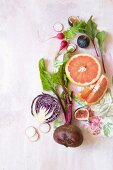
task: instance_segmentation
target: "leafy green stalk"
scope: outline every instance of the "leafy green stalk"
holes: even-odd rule
[[[103,44],[105,40],[106,36],[106,32],[105,31],[101,31],[101,33],[97,28],[97,24],[93,21],[92,16],[91,16],[86,25],[86,32],[85,32],[90,38],[94,47],[95,51],[97,56],[99,56],[95,43],[95,38],[97,38],[98,42],[99,49],[101,54],[102,62],[104,72],[106,73],[104,62],[103,55]]]
[[[66,58],[67,56],[65,55],[63,62],[63,64],[59,66],[58,72],[54,73],[52,73],[52,74],[47,71],[45,66],[45,62],[43,58],[39,61],[39,66],[40,76],[42,84],[44,90],[49,91],[51,90],[57,97],[61,105],[62,109],[63,110],[66,121],[66,123],[70,123],[72,115],[72,100],[71,102],[70,97],[68,91],[68,80],[65,73],[65,65],[67,60]],[[64,93],[66,100],[67,106],[67,110],[66,107],[64,107],[61,97],[59,96],[58,89],[59,86],[61,86],[64,92]],[[72,97],[72,94],[71,95]]]
[[[86,24],[84,20],[81,20],[73,24],[73,27],[71,27],[66,31],[64,31],[64,35],[66,40],[70,40],[69,41],[73,39],[77,33],[84,33],[85,31]]]
[[[64,113],[65,119],[66,117],[65,109],[58,93],[57,92],[58,85],[61,83],[59,79],[60,75],[60,73],[61,69],[57,74],[50,74],[46,69],[45,65],[45,61],[42,57],[42,59],[40,59],[39,64],[40,77],[41,79],[43,90],[48,91],[53,91],[53,92],[57,97],[59,101],[61,106]]]
[[[103,68],[104,72],[106,73],[105,65],[104,65],[103,52],[103,44],[105,40],[106,36],[106,32],[104,31],[100,31],[102,32],[98,32],[96,36],[96,38],[97,38],[100,51],[102,60]]]

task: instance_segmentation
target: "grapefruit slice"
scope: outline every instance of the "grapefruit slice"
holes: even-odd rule
[[[71,82],[77,85],[82,86],[87,86],[94,83],[99,79],[101,72],[101,68],[100,64],[96,58],[88,54],[78,54],[76,55],[75,55],[69,59],[69,60],[66,64],[66,65],[65,69],[66,73],[67,76],[70,81]]]
[[[101,76],[97,82],[94,86],[93,85],[91,90],[91,87],[86,88],[85,90],[77,94],[78,98],[82,99],[87,105],[91,105],[96,103],[99,102],[104,95],[107,90],[108,86],[108,80],[106,76],[105,75],[101,75]]]

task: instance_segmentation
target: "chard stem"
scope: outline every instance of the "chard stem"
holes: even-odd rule
[[[99,56],[95,43],[93,39],[92,42],[92,43],[97,57],[99,57]]]
[[[104,73],[106,73],[106,71],[104,61],[102,52],[100,52],[101,54],[101,56],[103,68]],[[99,56],[95,43],[93,39],[92,42],[97,58],[98,56],[99,58]]]
[[[64,84],[63,83],[62,87],[64,91],[66,99],[67,105],[66,118],[66,123],[69,124],[71,123],[72,115],[72,102],[69,98],[69,96],[66,88]],[[74,92],[71,92],[71,98],[73,93]]]
[[[103,54],[101,52],[101,56],[103,68],[104,73],[106,73],[105,64],[104,63]]]

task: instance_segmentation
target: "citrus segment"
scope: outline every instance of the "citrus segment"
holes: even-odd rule
[[[94,83],[99,79],[101,72],[101,67],[97,59],[94,57],[88,54],[77,54],[70,58],[70,59],[66,64],[65,71],[66,69],[66,74],[69,80],[73,83],[77,85],[83,86],[87,86]]]
[[[84,90],[77,94],[77,96],[78,96],[83,99],[86,99],[89,95],[93,89],[94,87],[94,85],[89,85],[91,86],[87,86]]]
[[[86,103],[88,103],[90,105],[96,103],[102,98],[106,91],[108,87],[108,81],[105,75],[104,76],[103,74],[97,82],[95,86],[92,91],[86,99]]]
[[[96,83],[96,84],[91,85],[84,90],[77,94],[78,98],[82,99],[87,105],[95,104],[96,103],[102,98],[106,91],[108,87],[108,80],[106,76],[105,75],[101,75],[101,76],[97,82]]]

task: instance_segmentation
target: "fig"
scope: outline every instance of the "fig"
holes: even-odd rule
[[[89,111],[85,108],[80,108],[75,111],[75,115],[74,115],[77,120],[88,120],[89,118]]]
[[[77,147],[81,145],[83,141],[83,136],[81,131],[80,128],[77,127],[77,126],[69,124],[66,124],[62,125],[59,127],[55,129],[53,136],[54,140],[59,144],[63,145],[67,147]]]
[[[68,19],[68,24],[71,26],[73,26],[73,24],[79,21],[78,17],[72,16],[71,15]]]
[[[77,42],[78,46],[81,48],[87,48],[89,46],[90,40],[87,36],[83,35],[82,35],[78,37]]]

